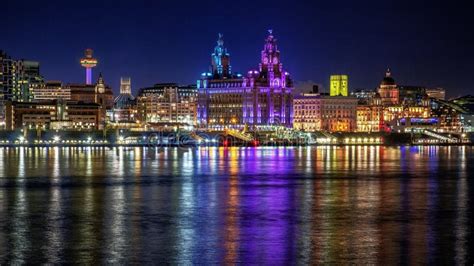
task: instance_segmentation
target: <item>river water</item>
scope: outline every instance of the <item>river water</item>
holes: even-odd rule
[[[405,264],[424,263],[473,265],[472,207],[474,187],[474,147],[418,147],[348,146],[344,147],[178,148],[0,148],[0,264],[19,263],[153,263],[192,264],[224,263],[267,264],[308,263]]]

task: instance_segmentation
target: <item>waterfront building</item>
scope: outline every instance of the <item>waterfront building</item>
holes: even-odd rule
[[[280,52],[277,46],[277,41],[270,29],[261,54],[261,60],[258,70],[250,70],[245,77],[231,71],[230,60],[230,55],[224,46],[222,35],[220,35],[211,58],[211,67],[210,72],[202,73],[201,78],[197,81],[198,97],[198,105],[197,120],[199,127],[208,129],[221,130],[225,128],[242,128],[247,125],[255,129],[266,129],[275,126],[291,127],[293,115],[292,105],[293,101],[292,93],[293,82],[288,72],[284,71],[280,58]]]
[[[33,95],[33,101],[42,101],[59,100],[66,101],[71,99],[71,93],[70,89],[63,86],[62,81],[48,81],[33,89],[32,93]]]
[[[378,132],[383,131],[384,127],[384,115],[382,103],[380,95],[377,93],[365,104],[359,104],[357,107],[357,119],[356,123],[358,132]]]
[[[304,93],[294,98],[293,103],[294,112],[293,129],[308,132],[320,131],[322,128],[321,103],[321,95],[318,93],[312,92],[314,93]]]
[[[378,89],[378,92],[381,97],[383,106],[394,105],[398,105],[399,103],[399,90],[391,74],[391,73],[390,69],[388,69]]]
[[[385,106],[384,109],[384,114],[383,114],[385,123],[388,128],[393,131],[402,132],[420,129],[433,129],[438,126],[439,120],[432,116],[431,111],[431,100],[426,96],[421,100],[420,104],[404,104]]]
[[[333,132],[353,132],[356,130],[357,114],[357,98],[352,97],[336,96],[323,96],[322,101],[321,111],[322,123],[322,130]]]
[[[432,103],[432,115],[439,119],[439,129],[446,132],[474,132],[474,96],[467,95],[465,96],[456,98],[450,101],[441,100],[435,99]]]
[[[23,60],[17,60],[13,59],[3,51],[0,49],[0,118],[2,122],[5,115],[4,111],[5,105],[5,101],[31,101],[33,97],[32,91],[44,82],[39,70],[39,63],[35,61]]]
[[[86,103],[95,103],[100,105],[101,117],[100,115],[101,120],[99,124],[99,128],[102,129],[107,121],[107,115],[108,111],[112,110],[114,102],[114,98],[112,88],[105,84],[102,74],[100,74],[96,84],[67,84],[65,89],[69,89],[71,94],[71,100],[74,101]]]
[[[38,129],[50,129],[54,130],[67,129],[82,130],[95,129],[99,129],[101,118],[100,105],[94,103],[68,102],[56,101],[32,102],[15,102],[8,101],[6,104],[6,127],[9,131],[21,128]]]
[[[175,83],[163,83],[159,84],[155,84],[153,87],[140,89],[137,98],[138,119],[144,123],[156,123],[170,125],[177,124],[181,124],[189,126],[193,126],[196,121],[196,88],[193,86],[179,86]]]
[[[111,120],[116,123],[134,123],[139,122],[137,119],[137,107],[136,100],[133,96],[131,90],[131,77],[121,77],[120,82],[120,94],[115,98],[114,103]]]
[[[356,130],[357,106],[357,98],[353,97],[335,96],[326,96],[315,93],[305,93],[298,96],[296,96],[293,102],[294,112],[293,129],[310,132],[315,131],[343,132],[352,132]]]
[[[348,76],[346,75],[331,75],[330,78],[330,96],[348,96],[348,90],[349,92],[348,85]]]

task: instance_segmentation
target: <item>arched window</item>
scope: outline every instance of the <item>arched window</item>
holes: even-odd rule
[[[279,87],[280,83],[280,80],[279,79],[275,79],[273,82],[273,87]]]

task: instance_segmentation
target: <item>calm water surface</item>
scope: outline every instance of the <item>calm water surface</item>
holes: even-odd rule
[[[165,262],[185,264],[194,263],[244,263],[261,264],[310,263],[405,264],[410,263],[473,264],[472,212],[474,173],[474,147],[315,147],[310,148],[71,148],[0,148],[0,264],[29,262],[42,263],[152,263]]]

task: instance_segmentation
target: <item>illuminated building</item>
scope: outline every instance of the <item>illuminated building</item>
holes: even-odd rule
[[[12,100],[19,101],[23,101],[25,102],[33,100],[33,91],[44,83],[44,82],[39,70],[39,62],[23,60],[19,60],[17,63],[17,74],[18,72],[17,82],[18,86],[15,88],[13,97],[14,96]]]
[[[383,108],[380,95],[377,93],[369,100],[368,104],[359,104],[357,107],[357,132],[379,132],[383,130],[384,120],[383,112]]]
[[[307,93],[296,96],[293,102],[294,112],[293,128],[297,130],[308,131],[308,132],[315,131],[346,132],[352,132],[356,130],[357,98],[353,97],[337,96],[325,96],[315,93]]]
[[[6,128],[10,130],[22,128],[61,129],[73,129],[77,130],[98,129],[101,118],[100,106],[94,103],[64,102],[57,101],[37,102],[9,102],[6,103]]]
[[[16,61],[9,56],[2,50],[0,50],[0,123],[4,124],[5,108],[5,101],[12,99],[13,94],[13,90],[16,85]]]
[[[474,132],[474,97],[470,95],[461,97],[457,98],[450,101],[440,100],[434,100],[432,104],[432,114],[440,120],[439,129],[443,131],[450,132]]]
[[[378,89],[378,93],[380,94],[382,100],[382,104],[385,106],[390,105],[395,105],[399,104],[399,89],[398,89],[394,79],[392,78],[390,69],[388,69],[385,76],[380,85]]]
[[[322,123],[322,130],[333,132],[352,132],[356,130],[356,118],[357,108],[357,98],[341,96],[323,96],[322,101],[321,111]]]
[[[181,87],[174,83],[163,83],[161,84],[155,84],[153,87],[140,89],[137,99],[138,119],[143,122],[150,123],[157,123],[169,125],[180,124],[191,126],[195,125],[196,115],[196,88],[192,86],[185,86]]]
[[[96,84],[67,84],[65,89],[69,89],[71,93],[71,100],[74,101],[86,103],[95,103],[100,105],[101,112],[99,128],[102,129],[105,125],[107,116],[107,111],[112,110],[114,99],[113,92],[111,88],[105,84],[105,83],[101,73]]]
[[[378,94],[375,90],[361,89],[357,89],[355,90],[350,92],[350,96],[358,98],[359,104],[369,104],[369,103],[376,94]],[[380,95],[379,96],[380,98]]]
[[[398,85],[400,102],[406,104],[410,104],[415,105],[420,103],[423,97],[427,96],[431,98],[443,100],[445,99],[445,90],[441,88],[429,88],[422,86],[414,86],[400,85],[399,87]]]
[[[39,62],[26,60],[14,60],[4,52],[0,50],[0,92],[3,97],[1,100],[22,101],[29,101],[33,99],[32,90],[39,86],[43,83],[43,79],[40,74],[39,66]]]
[[[113,110],[112,121],[120,123],[124,123],[130,122],[135,123],[137,120],[137,110],[136,101],[131,92],[131,79],[128,77],[122,77],[120,80],[120,94],[115,98],[114,103]]]
[[[40,74],[39,69],[39,63],[34,61],[22,60],[17,60],[13,59],[4,52],[0,50],[0,127],[4,126],[5,110],[5,101],[29,101],[33,99],[32,91],[43,84],[43,79]]]
[[[295,97],[293,101],[294,114],[293,123],[293,128],[297,130],[308,132],[320,131],[322,128],[321,103],[321,96],[317,93],[306,93]]]
[[[438,119],[432,119],[431,112],[430,99],[425,96],[422,100],[420,104],[416,105],[409,105],[405,104],[386,106],[384,108],[384,120],[386,124],[391,130],[403,132],[408,130],[420,128],[432,128],[438,125]]]
[[[93,50],[91,49],[86,49],[85,52],[85,57],[80,60],[80,65],[86,69],[86,84],[88,85],[92,84],[92,68],[96,66],[98,62],[97,59],[93,58]]]
[[[330,78],[330,96],[348,96],[348,76],[346,75],[331,75]]]
[[[32,93],[33,95],[33,100],[36,101],[62,100],[70,100],[71,98],[71,93],[69,88],[64,87],[61,81],[47,81],[47,82],[33,89]]]
[[[426,87],[425,92],[428,96],[428,97],[440,100],[445,100],[446,95],[445,94],[445,89],[441,88],[427,88]]]
[[[247,125],[257,128],[267,128],[280,125],[288,127],[292,126],[292,95],[293,83],[288,72],[284,72],[280,57],[280,52],[277,47],[276,40],[270,30],[261,53],[261,60],[258,70],[252,70],[245,76],[231,72],[230,56],[223,44],[222,34],[220,35],[211,58],[211,71],[203,73],[197,82],[198,96],[198,112],[197,117],[199,126],[203,128],[219,130],[226,128],[242,128]]]

